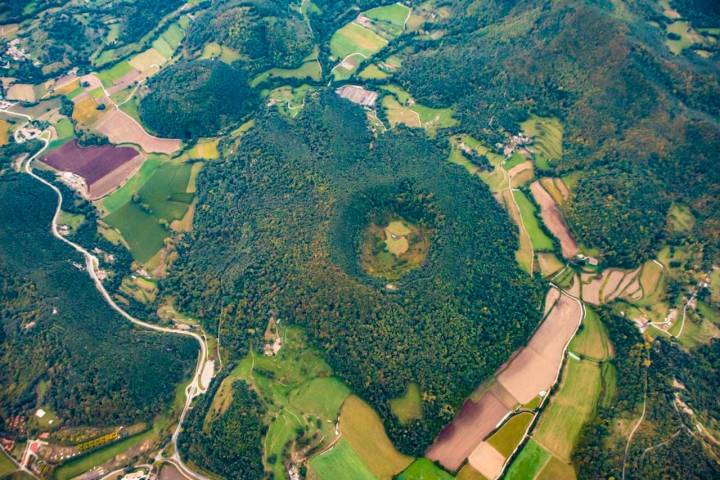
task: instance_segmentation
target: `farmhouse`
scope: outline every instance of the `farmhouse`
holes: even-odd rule
[[[374,107],[378,96],[377,92],[367,90],[360,86],[354,85],[346,85],[337,89],[336,88],[336,93],[341,97],[359,105],[366,107]]]

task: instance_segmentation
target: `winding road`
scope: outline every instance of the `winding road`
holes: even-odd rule
[[[62,193],[56,186],[34,173],[31,163],[47,149],[50,142],[46,131],[37,138],[43,142],[43,147],[37,152],[28,158],[21,167],[24,172],[54,191],[58,200],[51,224],[51,231],[54,237],[71,247],[84,256],[87,272],[98,290],[110,307],[127,320],[138,327],[162,333],[191,337],[197,341],[200,347],[196,368],[191,382],[186,389],[186,399],[184,407],[179,417],[177,426],[172,436],[173,455],[168,458],[163,457],[161,452],[155,459],[174,464],[183,474],[194,480],[208,480],[207,478],[194,472],[184,464],[178,452],[177,440],[182,429],[182,424],[191,406],[192,400],[197,396],[203,394],[207,391],[207,386],[203,387],[201,380],[201,375],[208,358],[208,349],[206,339],[197,333],[190,331],[160,326],[137,319],[118,306],[102,283],[97,274],[99,263],[98,258],[80,245],[69,240],[58,233],[58,221],[63,201]],[[0,112],[25,118],[29,122],[33,119],[27,115],[14,112],[5,109]]]

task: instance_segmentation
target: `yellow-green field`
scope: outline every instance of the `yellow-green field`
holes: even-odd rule
[[[387,45],[388,41],[369,29],[354,22],[351,22],[335,32],[330,41],[330,47],[331,53],[337,60],[341,60],[350,54],[359,53],[368,58],[375,54]]]
[[[381,479],[389,479],[401,472],[411,463],[413,459],[399,453],[388,438],[379,415],[367,404],[356,396],[352,395],[345,400],[340,417],[340,427],[341,435],[345,438],[374,475]]]
[[[534,479],[550,459],[551,455],[541,446],[532,439],[525,444],[520,452],[514,459],[510,466],[507,470],[504,478],[508,480],[523,480]]]
[[[563,152],[562,146],[563,126],[557,118],[543,117],[533,115],[527,120],[522,122],[521,126],[524,134],[532,139],[533,143],[531,148],[536,166],[541,169],[548,169],[552,163],[560,159]]]
[[[398,476],[398,480],[453,480],[453,476],[443,470],[426,458],[420,458],[414,462],[404,471]]]
[[[405,394],[401,397],[394,399],[390,401],[390,407],[393,414],[399,419],[401,423],[406,423],[410,421],[422,418],[422,402],[420,389],[416,383],[411,383],[407,388]]]
[[[7,145],[8,141],[9,133],[10,129],[10,125],[6,120],[2,119],[0,119],[0,146],[2,146]]]
[[[598,400],[602,382],[600,368],[597,364],[590,361],[579,361],[569,357],[565,368],[559,390],[551,397],[549,405],[542,413],[538,424],[533,433],[533,439],[561,460],[568,461],[579,437],[580,432],[584,424],[591,418]]]
[[[692,230],[692,229],[695,224],[695,219],[692,213],[688,207],[677,203],[673,203],[668,213],[667,223],[668,229],[672,232],[683,232]]]
[[[598,361],[604,361],[610,358],[612,353],[609,339],[605,328],[597,314],[592,308],[586,305],[586,313],[581,325],[580,329],[569,345],[569,350],[579,356],[589,358]]]
[[[229,64],[241,58],[240,53],[228,47],[219,44],[215,42],[211,42],[204,46],[201,58],[206,59],[213,59],[218,58],[222,61]]]
[[[534,415],[528,412],[523,412],[513,416],[506,421],[499,430],[494,433],[487,441],[491,445],[506,458],[513,452],[524,436],[527,429]]]

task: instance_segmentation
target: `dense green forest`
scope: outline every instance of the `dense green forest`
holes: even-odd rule
[[[644,401],[646,405],[646,414],[634,437],[627,455],[626,472],[628,478],[678,478],[695,479],[718,478],[720,467],[717,462],[718,448],[704,438],[695,424],[700,421],[710,428],[718,428],[720,402],[717,398],[720,342],[715,341],[688,354],[662,338],[651,344],[644,342],[633,323],[603,310],[601,315],[615,349],[615,358],[611,362],[615,370],[616,386],[600,396],[612,398],[609,403],[601,404],[594,420],[583,428],[580,441],[573,455],[579,479],[621,478],[627,440],[627,435],[618,432],[619,422],[638,422]],[[683,399],[695,412],[693,418],[679,408],[676,396]]]
[[[221,316],[223,342],[238,357],[258,342],[270,312],[305,328],[312,342],[325,354],[334,371],[379,410],[394,441],[403,451],[420,454],[474,388],[524,343],[541,317],[542,287],[520,271],[513,260],[517,239],[509,220],[482,182],[445,160],[445,153],[421,133],[405,130],[371,139],[362,110],[330,93],[307,103],[303,115],[294,123],[287,123],[272,112],[258,118],[256,127],[244,136],[237,155],[206,166],[199,178],[199,202],[193,232],[178,248],[180,255],[164,290],[176,295],[178,306],[210,325]],[[357,264],[362,232],[376,210],[393,213],[424,224],[431,230],[429,255],[423,266],[404,275],[391,291],[379,280],[366,276]],[[426,396],[423,420],[401,425],[390,412],[388,400],[400,396],[412,381],[418,383]]]
[[[258,103],[257,94],[248,87],[247,77],[241,70],[218,61],[206,60],[196,60],[176,63],[165,69],[148,82],[149,93],[142,99],[139,110],[142,121],[149,128],[162,136],[180,138],[193,138],[218,134],[222,130],[237,123]]]
[[[563,159],[552,167],[561,174],[573,171],[601,179],[587,185],[598,191],[584,193],[585,199],[616,187],[620,177],[625,188],[644,190],[643,205],[631,205],[632,196],[626,196],[624,202],[614,202],[614,211],[625,220],[629,232],[652,231],[657,223],[656,215],[637,216],[637,209],[662,215],[669,200],[681,200],[689,205],[700,220],[695,229],[708,245],[707,255],[717,258],[720,253],[719,169],[715,168],[711,152],[720,150],[720,128],[710,117],[720,114],[720,83],[715,60],[706,60],[691,52],[680,60],[673,60],[665,44],[665,31],[649,22],[663,16],[657,2],[647,0],[625,3],[622,15],[614,10],[614,2],[580,2],[567,0],[549,3],[527,0],[516,2],[487,1],[481,9],[472,1],[451,2],[453,18],[439,24],[446,32],[440,42],[406,41],[404,63],[399,75],[404,87],[421,103],[437,106],[454,105],[465,130],[493,144],[502,140],[503,131],[515,133],[529,112],[560,117],[565,127]],[[659,237],[613,244],[607,260],[620,258],[635,263],[645,259],[658,244]],[[584,214],[573,216],[571,227],[582,235],[604,221],[601,209],[591,210],[579,205]],[[617,237],[605,241],[587,234],[589,246],[605,247]],[[612,168],[617,175],[601,175]]]
[[[196,359],[196,346],[191,340],[137,330],[111,310],[94,287],[82,266],[82,257],[51,236],[48,226],[54,211],[56,199],[54,192],[27,176],[6,172],[0,179],[0,220],[4,226],[0,231],[0,363],[0,416],[4,419],[16,414],[29,414],[40,406],[55,412],[65,424],[106,426],[151,419],[172,400],[174,386],[189,375]]]
[[[194,407],[187,420],[186,433],[179,438],[178,446],[184,458],[190,460],[203,468],[229,479],[261,479],[264,474],[262,442],[267,429],[265,425],[265,408],[261,403],[256,393],[241,379],[232,384],[232,401],[227,410],[204,426],[207,410],[213,398],[213,394],[206,394],[199,405]],[[219,382],[215,382],[216,389]]]

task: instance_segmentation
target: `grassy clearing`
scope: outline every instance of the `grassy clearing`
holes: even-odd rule
[[[354,22],[351,22],[335,32],[330,41],[330,49],[333,56],[340,60],[353,53],[359,53],[369,58],[378,52],[387,45],[388,41],[369,29],[361,26]]]
[[[375,64],[371,64],[364,69],[360,72],[359,77],[366,80],[381,79],[388,78],[390,75],[382,70]]]
[[[106,69],[98,73],[97,76],[105,87],[110,87],[118,80],[132,71],[133,69],[128,61],[124,61],[119,63],[108,69]]]
[[[398,476],[398,480],[452,480],[453,476],[446,472],[429,460],[425,458],[420,458],[414,462],[404,471]]]
[[[368,469],[352,448],[348,442],[343,439],[338,442],[332,449],[324,453],[313,458],[310,462],[310,467],[317,477],[322,480],[333,480],[337,479],[358,480],[375,480],[376,478]]]
[[[527,120],[521,123],[521,127],[524,134],[533,139],[533,143],[532,148],[535,165],[541,169],[548,169],[552,163],[559,160],[563,154],[562,145],[563,127],[558,119],[549,117],[540,117],[533,115]]]
[[[63,118],[55,124],[55,128],[57,136],[57,141],[61,141],[63,142],[68,140],[74,136],[74,128],[72,123],[68,118]]]
[[[533,247],[536,251],[551,251],[555,248],[552,240],[544,232],[540,225],[540,221],[537,216],[537,208],[527,197],[521,190],[513,190],[513,195],[518,205],[522,219],[523,224],[531,240]]]
[[[533,418],[533,414],[527,412],[523,412],[513,416],[504,423],[501,428],[492,435],[487,441],[491,445],[506,458],[510,456],[522,439],[529,425]]]
[[[211,42],[204,46],[201,56],[202,59],[214,59],[218,58],[225,63],[230,64],[239,59],[240,59],[241,55],[239,52],[233,49],[219,44],[215,42]]]
[[[411,10],[406,6],[399,3],[375,8],[362,12],[365,16],[374,20],[390,23],[399,27],[403,27],[407,18]]]
[[[508,469],[504,478],[507,480],[522,480],[533,479],[544,467],[550,458],[550,454],[537,443],[531,439],[522,449],[519,454],[514,460]]]
[[[16,466],[14,462],[8,457],[4,450],[0,450],[0,478],[2,478],[16,470]]]
[[[640,283],[644,297],[652,297],[659,290],[658,287],[662,284],[661,282],[663,275],[663,268],[652,260],[643,265],[640,275]]]
[[[390,407],[393,414],[399,419],[401,423],[406,423],[413,420],[422,418],[422,402],[420,389],[416,383],[412,383],[408,385],[405,394],[401,397],[397,398],[390,401]]]
[[[412,462],[412,458],[400,454],[395,448],[387,436],[382,422],[378,414],[367,404],[356,396],[350,395],[343,405],[340,417],[340,430],[344,438],[348,441],[374,474],[381,478],[390,478],[403,470]]]
[[[700,44],[704,43],[703,37],[695,31],[687,21],[677,21],[668,25],[666,29],[667,33],[679,36],[679,39],[666,38],[665,43],[669,50],[675,55],[682,53],[685,49],[689,48],[696,44]]]
[[[673,203],[668,213],[667,224],[668,229],[672,232],[684,232],[692,230],[695,224],[695,219],[689,207],[679,204]]]
[[[67,480],[89,470],[110,460],[115,456],[126,451],[153,436],[154,432],[150,430],[143,433],[129,437],[123,440],[116,442],[85,455],[71,460],[63,464],[53,472],[53,478],[57,480]]]
[[[266,90],[261,93],[268,98],[268,104],[276,107],[280,113],[289,118],[295,118],[301,112],[304,107],[306,96],[315,90],[312,86],[305,84],[298,87],[282,86],[269,91]]]
[[[191,163],[168,163],[161,165],[158,169],[138,191],[138,202],[142,207],[147,208],[152,215],[168,223],[183,218],[193,198],[193,194],[187,193],[192,167]]]
[[[549,276],[559,271],[563,268],[565,264],[559,260],[555,254],[549,253],[539,253],[538,256],[539,263],[541,268],[541,272],[543,276]]]
[[[712,272],[710,278],[710,284],[711,298],[713,302],[720,302],[720,268],[715,268]]]
[[[576,476],[573,466],[567,463],[561,461],[555,457],[552,456],[538,476],[536,480],[575,480]]]
[[[611,356],[611,348],[609,339],[605,327],[600,320],[596,312],[591,308],[586,306],[586,314],[582,322],[581,327],[577,334],[570,343],[569,350],[579,356],[589,358],[598,361],[603,361],[608,360]]]
[[[294,69],[273,68],[262,73],[255,77],[251,82],[251,86],[255,87],[271,79],[276,78],[286,79],[290,78],[303,80],[308,79],[318,82],[322,79],[322,68],[320,64],[317,60],[311,60]]]
[[[543,412],[533,435],[533,439],[562,460],[569,461],[583,425],[590,419],[595,409],[602,384],[600,367],[595,363],[588,361],[578,361],[570,358],[565,368],[559,390],[552,397],[548,406]]]
[[[208,138],[199,140],[187,153],[187,154],[190,159],[197,159],[214,160],[219,158],[219,154],[218,147],[219,139]]]

